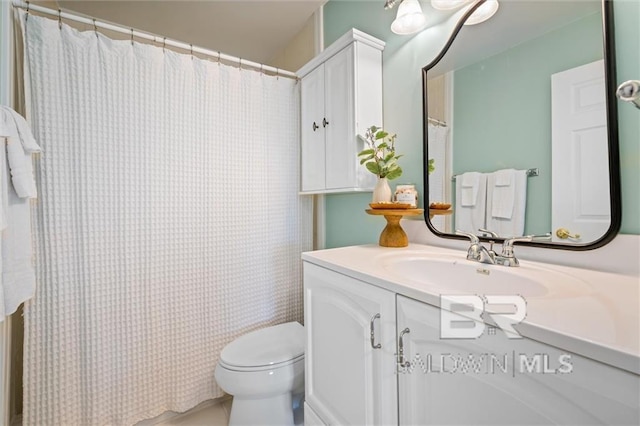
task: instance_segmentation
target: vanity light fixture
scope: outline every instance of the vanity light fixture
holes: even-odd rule
[[[386,0],[384,5],[384,9],[387,10],[389,10],[393,8],[400,0]]]
[[[495,14],[499,6],[498,0],[488,0],[478,8],[467,20],[463,25],[474,25],[486,21]],[[431,0],[431,6],[437,10],[452,10],[470,2],[470,0]]]
[[[413,34],[425,28],[426,18],[418,1],[419,0],[403,0],[398,7],[396,18],[391,25],[391,31],[396,34],[403,35]]]
[[[485,21],[492,17],[497,11],[499,7],[499,4],[497,0],[488,0],[483,4],[465,21],[464,25],[474,25]]]
[[[434,9],[439,10],[449,10],[457,8],[462,5],[469,2],[469,0],[431,0],[431,5]]]

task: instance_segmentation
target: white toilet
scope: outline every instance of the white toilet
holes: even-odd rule
[[[215,370],[215,377],[219,386],[227,393],[233,395],[233,399],[229,422],[229,426],[244,425],[276,425],[280,426],[301,424],[302,404],[304,393],[304,354],[305,338],[304,327],[296,321],[257,330],[241,336],[229,344],[222,350],[219,362]]]

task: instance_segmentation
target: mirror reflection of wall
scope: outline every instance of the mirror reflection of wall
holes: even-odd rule
[[[444,152],[440,153],[439,146],[429,138],[429,157],[443,156],[436,161],[436,172],[429,176],[430,202],[444,201],[455,204],[455,177],[467,172],[488,173],[503,169],[525,170],[535,168],[539,170],[539,176],[526,179],[526,210],[524,214],[524,234],[540,234],[552,231],[552,152],[551,75],[599,60],[603,58],[602,29],[602,15],[597,3],[590,2],[595,8],[588,9],[580,16],[576,16],[528,40],[520,41],[507,49],[490,55],[474,63],[456,68],[452,71],[440,72],[435,68],[427,73],[429,79],[427,88],[429,117],[447,122],[449,130],[449,142],[445,142]],[[440,232],[453,233],[455,219],[433,218],[432,223]],[[445,57],[454,55],[457,47],[456,40]],[[607,158],[601,158],[602,168],[608,168]],[[493,19],[509,19],[506,13]],[[481,50],[484,40],[479,40],[477,48]],[[539,2],[543,8],[550,2]],[[601,143],[606,146],[606,137]]]

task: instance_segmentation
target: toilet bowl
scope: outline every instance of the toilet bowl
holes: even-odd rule
[[[305,340],[304,327],[295,321],[257,330],[241,336],[226,346],[222,351],[214,373],[218,384],[224,391],[233,396],[229,426],[246,425],[292,425],[300,423],[299,415],[302,411],[302,400],[304,392],[304,350]]]

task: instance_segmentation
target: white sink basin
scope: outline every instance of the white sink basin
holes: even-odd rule
[[[558,271],[522,264],[518,267],[508,267],[497,265],[483,264],[467,260],[462,253],[460,257],[424,254],[408,255],[406,253],[401,256],[380,256],[379,263],[385,270],[404,279],[432,289],[436,289],[442,294],[472,294],[503,295],[516,294],[532,298],[546,296],[554,296],[569,297],[576,295],[583,295],[589,285],[576,278]]]

